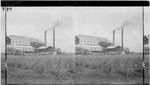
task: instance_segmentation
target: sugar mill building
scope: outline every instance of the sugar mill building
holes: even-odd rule
[[[75,47],[80,47],[86,49],[91,52],[98,52],[102,51],[103,48],[98,44],[103,41],[107,43],[112,43],[110,41],[104,38],[97,37],[93,36],[83,35],[76,35],[75,38]]]
[[[22,36],[11,35],[7,37],[10,39],[10,44],[7,45],[8,48],[13,48],[24,52],[25,51],[30,51],[28,52],[33,51],[34,51],[34,48],[29,44],[32,42],[37,42],[41,43],[41,41],[40,40],[28,37]]]

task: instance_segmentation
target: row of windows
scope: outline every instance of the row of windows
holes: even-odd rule
[[[33,49],[31,48],[14,48],[17,49],[21,51],[33,51]],[[10,47],[9,47],[7,48],[12,48]]]
[[[79,45],[83,45],[87,46],[85,45],[90,46],[88,45],[93,46],[99,46],[99,44],[97,43],[82,43]]]
[[[31,45],[25,44],[15,44],[18,46],[29,46]]]
[[[101,50],[103,48],[99,46],[98,47],[96,46],[97,47],[91,46],[78,46],[86,49],[97,50]]]
[[[99,43],[96,41],[85,41],[81,40],[80,42],[83,43],[87,42],[88,43]]]
[[[26,41],[12,41],[12,44],[19,44],[22,45],[20,44],[25,45],[30,45],[30,42]]]
[[[11,46],[29,46],[31,45],[23,44],[11,44]]]
[[[33,51],[33,48],[29,48],[21,47],[12,47],[8,46],[9,50],[11,48],[17,49],[21,51]]]
[[[33,49],[31,48],[15,48],[22,51],[33,51]]]
[[[28,48],[24,48],[21,50],[26,51],[32,51],[34,49]]]
[[[101,48],[89,48],[92,50],[101,50]]]

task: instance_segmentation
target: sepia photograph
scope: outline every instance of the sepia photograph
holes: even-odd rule
[[[1,7],[0,11],[1,11],[1,50],[1,84],[3,85],[7,84],[30,85],[36,84],[41,85],[81,85],[79,84],[88,85],[114,85],[127,84],[140,85],[144,83],[149,84],[149,66],[150,58],[149,60],[150,48],[150,15],[150,7],[144,7],[139,7]]]

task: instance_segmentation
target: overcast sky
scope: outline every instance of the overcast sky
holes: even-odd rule
[[[69,52],[74,52],[74,36],[78,34],[81,34],[94,36],[106,38],[111,41],[112,41],[112,31],[120,26],[126,20],[130,22],[130,24],[124,28],[124,43],[125,47],[128,47],[131,51],[135,51],[138,52],[142,51],[142,8],[140,7],[40,7],[13,7],[12,11],[8,12],[7,17],[8,17],[7,28],[7,34],[10,35],[15,35],[31,37],[36,38],[42,41],[44,41],[44,30],[49,29],[53,26],[56,21],[58,20],[60,21],[60,25],[56,26],[56,47],[61,48],[63,52],[64,51]],[[150,29],[147,29],[150,27],[149,22],[150,24],[150,11],[148,11],[150,8],[146,7],[148,8],[145,8],[145,34],[150,34]],[[120,30],[116,30],[116,37],[115,41],[116,41],[115,45],[121,45],[121,34]],[[52,45],[52,31],[49,31],[47,35],[48,45]],[[4,19],[4,12],[2,12],[2,27],[3,29]],[[4,33],[3,30],[2,28],[2,33]]]

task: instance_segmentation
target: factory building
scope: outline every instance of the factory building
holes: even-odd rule
[[[34,48],[29,44],[32,42],[37,42],[41,43],[42,42],[37,39],[32,38],[28,37],[21,36],[11,35],[7,37],[10,39],[10,44],[7,45],[8,48],[13,48],[19,50],[23,52],[27,52],[26,51],[30,52],[34,51]]]
[[[76,35],[75,38],[75,47],[78,47],[86,49],[91,52],[98,52],[102,51],[103,48],[98,44],[103,41],[104,42],[112,43],[108,40],[103,38],[93,36],[83,35]]]

